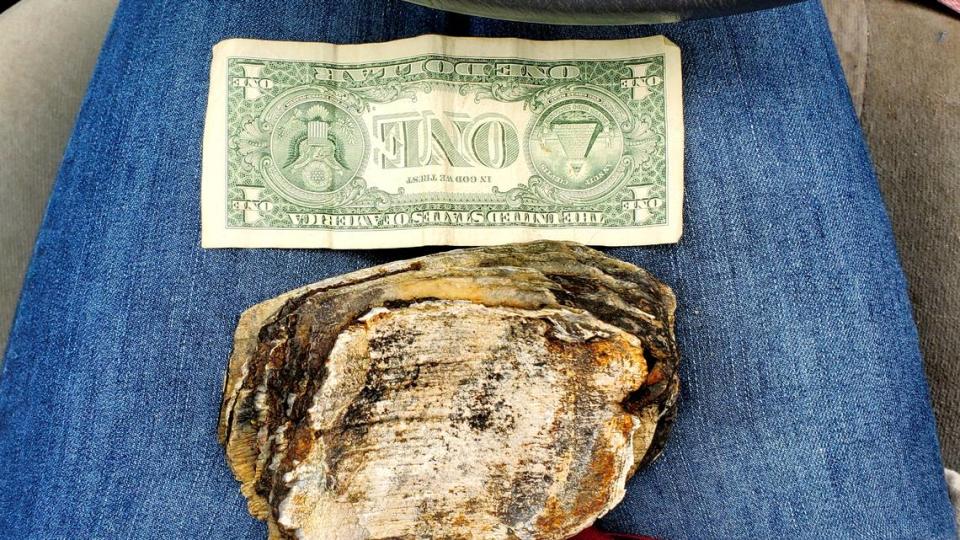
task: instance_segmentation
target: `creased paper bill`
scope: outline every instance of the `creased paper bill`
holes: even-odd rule
[[[202,194],[202,244],[206,247],[383,248],[427,245],[484,245],[544,239],[570,240],[595,245],[637,245],[677,242],[682,231],[683,161],[683,124],[679,49],[663,37],[610,41],[538,41],[428,36],[385,43],[354,45],[236,40],[223,41],[214,48],[203,149]]]

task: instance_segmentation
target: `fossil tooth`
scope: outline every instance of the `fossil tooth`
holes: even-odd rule
[[[537,242],[446,252],[358,271],[297,289],[246,310],[238,323],[224,391],[218,434],[253,515],[268,522],[270,537],[358,540],[396,538],[565,539],[587,527],[621,500],[627,478],[661,452],[671,422],[678,388],[678,355],[673,333],[674,295],[646,271],[575,243]]]

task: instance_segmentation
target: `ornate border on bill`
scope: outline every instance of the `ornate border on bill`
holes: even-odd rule
[[[605,41],[534,41],[504,38],[468,38],[429,35],[386,43],[343,45],[231,39],[214,46],[204,140],[201,199],[203,247],[380,248],[432,245],[486,245],[542,239],[570,240],[593,245],[621,246],[677,242],[682,232],[683,162],[683,113],[679,48],[663,37]]]

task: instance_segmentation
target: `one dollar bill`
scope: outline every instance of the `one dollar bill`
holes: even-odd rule
[[[544,239],[570,240],[595,245],[619,246],[677,242],[681,234],[683,185],[683,124],[679,49],[664,37],[609,41],[536,41],[427,35],[388,43],[353,45],[236,40],[223,41],[214,47],[203,151],[202,190],[202,241],[203,247],[382,248],[430,245],[484,245]]]

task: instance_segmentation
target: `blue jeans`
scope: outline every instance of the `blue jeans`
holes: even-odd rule
[[[662,458],[631,480],[625,501],[602,521],[603,528],[669,538],[955,538],[915,329],[888,221],[821,9],[814,1],[761,13],[654,27],[581,28],[518,24],[447,14],[391,0],[176,1],[122,1],[72,137],[40,233],[7,351],[0,391],[0,536],[8,538],[265,538],[265,527],[250,516],[216,439],[217,413],[233,330],[241,311],[254,303],[321,278],[420,253],[416,251],[201,250],[199,243],[200,152],[211,46],[225,37],[364,43],[430,33],[538,38],[619,38],[664,33],[683,50],[687,138],[685,236],[677,246],[611,249],[610,254],[647,268],[676,288],[683,388],[675,430]]]

